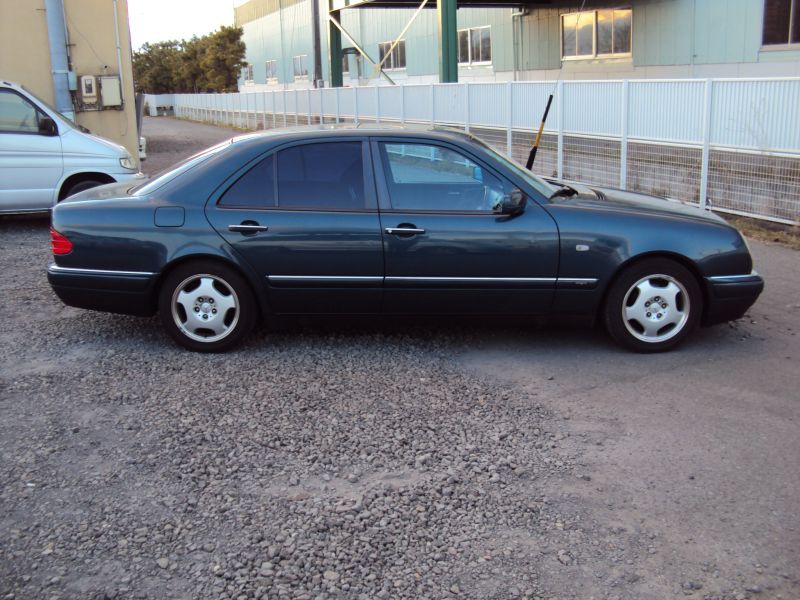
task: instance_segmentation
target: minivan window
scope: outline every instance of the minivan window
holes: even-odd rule
[[[365,209],[365,199],[362,142],[318,142],[295,146],[277,152],[278,206],[284,208],[307,208],[343,210]]]
[[[274,156],[270,155],[250,169],[227,190],[219,201],[219,205],[225,207],[238,207],[259,208],[274,207],[275,203],[274,182]]]
[[[38,112],[34,106],[26,99],[12,91],[5,89],[0,89],[0,131],[10,133],[38,133]]]

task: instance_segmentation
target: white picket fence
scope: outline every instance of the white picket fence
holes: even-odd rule
[[[222,94],[184,94],[147,96],[151,116],[171,109],[176,116],[251,130],[319,123],[425,123],[457,127],[472,133],[524,164],[549,94],[555,95],[534,171],[544,175],[669,196],[722,211],[800,225],[800,78],[768,79],[648,80],[473,83],[278,90]]]

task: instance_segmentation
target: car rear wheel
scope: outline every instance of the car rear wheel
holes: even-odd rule
[[[659,258],[642,261],[626,269],[614,283],[608,295],[604,309],[605,325],[612,338],[619,343],[637,352],[659,352],[668,350],[679,344],[696,329],[702,310],[702,295],[696,279],[689,270],[672,260]]]
[[[256,304],[249,286],[242,276],[232,269],[221,264],[194,262],[180,266],[168,275],[161,288],[159,298],[159,314],[165,329],[178,344],[190,350],[204,352],[223,352],[239,344],[252,329],[256,318]]]

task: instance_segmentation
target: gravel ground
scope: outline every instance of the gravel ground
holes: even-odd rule
[[[64,308],[49,289],[43,270],[49,261],[47,221],[0,219],[0,245],[6,277],[0,282],[5,314],[0,326],[0,538],[0,597],[9,598],[650,598],[687,597],[711,599],[800,598],[800,506],[798,373],[792,366],[800,354],[791,310],[800,291],[794,251],[758,244],[754,251],[770,286],[749,319],[704,331],[682,350],[652,358],[623,353],[596,332],[432,323],[396,326],[323,324],[255,334],[240,351],[221,356],[191,354],[174,348],[156,321]],[[230,135],[227,130],[163,119],[146,119],[150,171]]]

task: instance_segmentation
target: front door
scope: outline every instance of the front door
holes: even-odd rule
[[[305,142],[284,147],[260,160],[207,207],[207,215],[213,226],[260,276],[267,291],[271,310],[278,313],[371,313],[379,311],[382,293],[383,271],[382,238],[371,169],[365,169],[369,151],[367,144],[360,139],[346,138],[337,140]]]
[[[492,208],[514,187],[498,173],[457,147],[438,143],[383,139],[372,142],[379,184],[386,270],[383,311],[392,313],[469,314],[542,314],[549,311],[553,299],[558,265],[558,231],[552,218],[532,200],[528,200],[526,210],[515,216],[497,215]]]
[[[0,211],[41,210],[51,208],[54,202],[56,188],[62,176],[63,166],[61,139],[58,135],[44,135],[39,132],[39,121],[45,116],[28,100],[11,89],[0,89]]]

